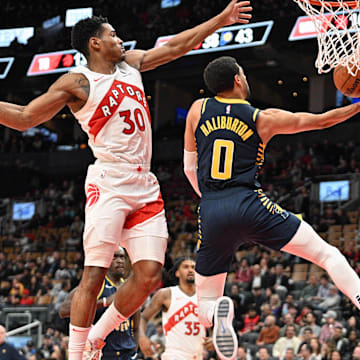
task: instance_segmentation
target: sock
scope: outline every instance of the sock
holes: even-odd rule
[[[196,290],[198,301],[199,310],[198,314],[200,323],[206,327],[211,327],[213,324],[213,319],[215,307],[216,300],[223,295],[227,273],[223,273],[211,276],[204,276],[197,273],[195,275]]]
[[[75,326],[71,324],[70,323],[69,330],[69,339],[68,350],[69,356],[68,360],[82,360],[84,347],[85,347],[86,341],[91,327],[87,328],[86,328]]]
[[[103,340],[107,337],[107,335],[127,319],[127,318],[120,313],[115,306],[113,302],[109,307],[103,314],[96,324],[92,327],[88,337],[91,342],[99,338]]]

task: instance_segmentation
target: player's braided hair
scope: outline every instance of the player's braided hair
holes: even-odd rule
[[[71,44],[73,48],[77,50],[83,54],[87,57],[89,56],[89,49],[88,44],[91,37],[95,36],[99,37],[102,32],[102,26],[104,23],[108,23],[108,19],[104,17],[100,16],[91,16],[93,17],[81,20],[74,25],[71,32]]]
[[[232,57],[228,56],[222,56],[210,62],[206,67],[203,74],[204,81],[208,89],[215,94],[227,90],[232,90],[234,85],[234,76],[239,73],[239,68],[236,59]]]
[[[168,272],[170,282],[174,284],[178,284],[179,280],[176,276],[175,274],[176,272],[179,268],[183,261],[189,260],[194,261],[194,260],[192,257],[188,256],[184,256],[176,259],[172,267],[169,271],[169,274]]]

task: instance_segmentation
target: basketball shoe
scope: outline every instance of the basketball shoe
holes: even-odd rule
[[[102,339],[95,339],[94,342],[90,342],[88,339],[83,353],[83,357],[82,360],[100,360],[102,357],[102,348],[104,347],[105,343]]]
[[[213,339],[213,343],[217,354],[221,360],[235,360],[237,351],[238,344],[237,337],[232,325],[232,321],[234,316],[234,306],[232,300],[228,297],[223,296],[217,299],[215,307],[214,322]]]

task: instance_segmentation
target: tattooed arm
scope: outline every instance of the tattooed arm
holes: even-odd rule
[[[66,105],[78,107],[86,102],[89,92],[89,85],[88,81],[84,75],[70,73],[60,77],[53,85],[51,85],[47,92],[32,101],[27,106],[22,106],[4,102],[0,102],[0,124],[4,125],[11,128],[22,131],[40,124],[49,120],[61,110]]]

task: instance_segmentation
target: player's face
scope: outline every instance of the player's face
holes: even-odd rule
[[[124,250],[120,249],[121,250],[115,251],[113,259],[110,266],[109,271],[110,272],[116,276],[124,277],[125,263],[125,254]]]
[[[192,260],[184,260],[180,265],[178,270],[177,271],[177,276],[179,277],[180,281],[183,281],[189,283],[194,283],[195,279],[195,262]]]
[[[241,66],[237,65],[239,66],[239,76],[241,80],[241,82],[246,94],[245,93],[245,98],[248,98],[250,96],[251,92],[248,84],[247,79]]]
[[[118,37],[114,28],[107,23],[102,24],[103,29],[100,37],[101,45],[101,51],[104,56],[110,58],[112,61],[117,62],[124,60],[125,56],[125,49],[123,45],[123,41]]]

